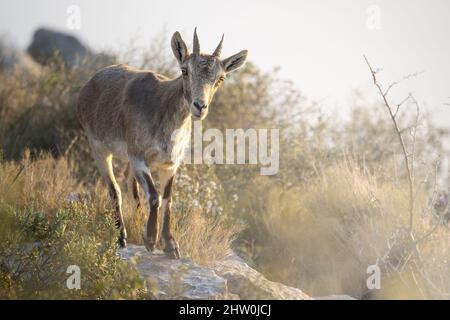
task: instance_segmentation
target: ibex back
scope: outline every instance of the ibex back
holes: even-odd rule
[[[126,65],[113,65],[98,71],[85,85],[81,90],[78,102],[78,115],[88,139],[93,157],[99,170],[109,189],[110,196],[116,212],[116,224],[120,231],[119,242],[120,246],[126,246],[126,230],[123,219],[121,191],[113,173],[112,158],[116,157],[129,162],[131,170],[130,182],[134,197],[138,202],[138,183],[145,193],[149,209],[149,213],[144,240],[147,250],[153,251],[158,240],[158,211],[164,212],[161,238],[164,242],[164,251],[174,258],[180,258],[179,248],[170,230],[171,191],[175,173],[182,160],[185,148],[190,139],[191,119],[202,120],[207,116],[209,106],[215,93],[225,78],[226,74],[244,65],[248,52],[244,50],[224,60],[220,59],[223,37],[213,55],[201,54],[199,42],[195,29],[194,34],[193,54],[189,53],[188,48],[177,31],[172,37],[171,46],[181,70],[181,76],[173,79],[148,71],[135,69]],[[152,173],[158,171],[160,190],[156,189]]]

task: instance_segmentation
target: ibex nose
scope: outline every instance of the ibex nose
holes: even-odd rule
[[[200,112],[204,111],[202,110],[205,109],[206,109],[207,105],[203,103],[195,102],[193,103],[196,109]]]

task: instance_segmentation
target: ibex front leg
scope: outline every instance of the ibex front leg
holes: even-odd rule
[[[164,241],[164,250],[169,257],[176,259],[180,259],[179,247],[171,232],[171,198],[173,179],[174,181],[175,170],[171,170],[159,169],[160,190],[160,194],[163,194],[162,198],[161,211],[163,215],[162,238]]]
[[[141,187],[145,193],[149,209],[149,215],[146,228],[146,233],[144,237],[145,245],[148,251],[153,251],[157,242],[158,238],[158,213],[160,205],[160,201],[159,196],[157,191],[150,171],[143,157],[137,157],[131,159],[131,163],[132,169],[136,179]]]

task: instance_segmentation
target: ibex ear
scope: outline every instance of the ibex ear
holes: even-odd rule
[[[179,32],[175,32],[172,37],[171,42],[171,44],[172,50],[175,56],[179,63],[180,64],[182,64],[185,60],[189,54],[189,52],[186,45],[181,36]]]
[[[233,71],[243,66],[245,63],[247,59],[248,51],[244,50],[240,52],[223,60],[222,63],[226,73],[232,72]]]

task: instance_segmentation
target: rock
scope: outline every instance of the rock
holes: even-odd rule
[[[350,296],[346,295],[327,295],[329,296],[315,297],[313,298],[316,300],[358,300]]]
[[[311,298],[307,294],[303,293],[300,289],[287,286],[280,283],[274,282],[267,279],[257,271],[252,268],[240,258],[235,255],[233,255],[217,263],[214,267],[215,272],[220,276],[227,280],[228,290],[232,293],[237,295],[242,299],[259,299],[282,300],[310,300]]]
[[[122,258],[133,263],[140,274],[146,280],[147,290],[152,293],[155,298],[160,299],[193,299],[198,300],[228,299],[226,280],[218,276],[209,268],[199,266],[184,258],[179,260],[168,259],[163,252],[149,253],[144,246],[129,245],[125,248],[120,250],[120,254]]]
[[[74,36],[64,33],[44,28],[40,28],[34,32],[32,41],[27,50],[34,60],[43,65],[47,65],[52,58],[57,54],[67,66],[72,67],[88,66],[91,67],[99,67],[108,65],[114,63],[114,57],[103,53],[96,53],[91,50],[78,39]]]
[[[434,224],[438,224],[446,226],[450,223],[450,192],[442,190],[437,190],[439,191],[434,192],[432,196],[429,200],[429,204],[431,208],[432,218]]]
[[[157,299],[275,299],[283,299],[302,300],[311,298],[299,289],[286,286],[282,284],[270,281],[258,272],[250,267],[241,259],[236,256],[232,256],[219,262],[213,267],[198,266],[186,258],[179,260],[168,259],[165,254],[159,251],[155,253],[149,253],[144,246],[128,245],[128,248],[120,249],[119,254],[123,259],[132,263],[146,281],[148,291]]]

